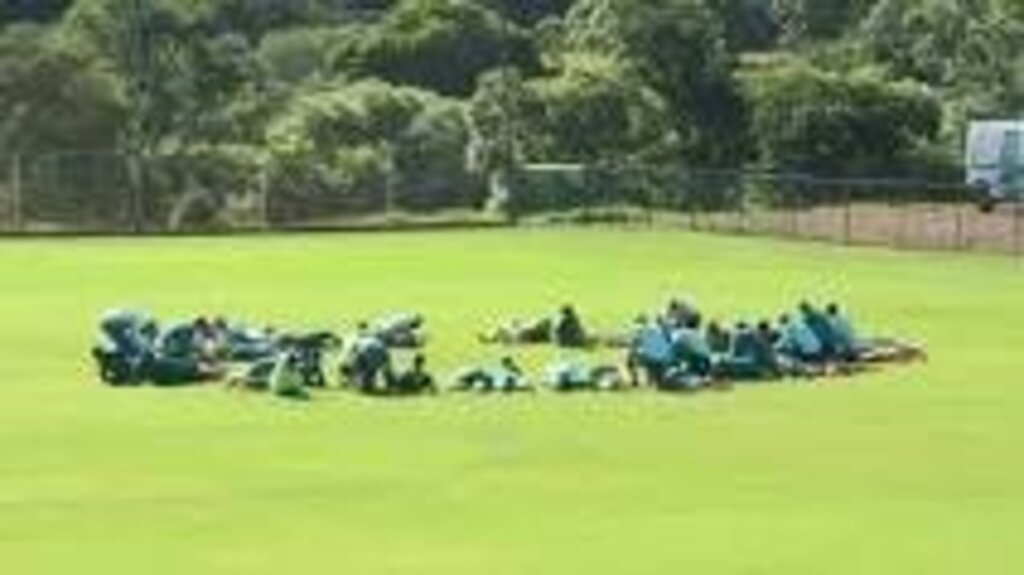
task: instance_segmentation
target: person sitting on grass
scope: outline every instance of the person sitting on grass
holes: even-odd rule
[[[670,368],[677,363],[676,351],[670,332],[662,319],[651,320],[642,317],[638,319],[639,325],[629,349],[626,361],[631,383],[635,388],[641,386],[641,372],[647,385],[660,386],[665,375]]]
[[[511,357],[506,356],[495,366],[465,368],[457,372],[453,378],[453,384],[452,389],[456,391],[488,393],[494,392],[509,393],[529,391],[533,390],[527,381],[523,371]]]
[[[302,400],[309,399],[310,395],[304,384],[304,377],[302,371],[302,358],[295,350],[287,350],[279,353],[270,372],[268,382],[268,390],[277,397]]]
[[[548,366],[545,373],[545,384],[554,391],[563,392],[586,391],[611,391],[621,389],[624,385],[624,380],[618,367],[610,365],[588,365],[582,362],[566,361],[559,361]]]
[[[821,344],[821,353],[824,359],[828,361],[840,360],[839,348],[840,343],[827,314],[805,301],[800,303],[798,308],[800,320],[807,326]]]
[[[712,373],[713,358],[711,349],[701,330],[702,319],[699,314],[692,314],[686,317],[682,326],[672,331],[671,335],[675,358],[682,363],[686,373],[701,378],[708,378]]]
[[[566,305],[561,308],[557,317],[553,323],[551,338],[555,345],[562,348],[582,348],[587,346],[589,342],[582,322],[574,307],[570,305]]]
[[[427,394],[434,394],[438,392],[434,379],[426,370],[426,357],[422,354],[416,354],[409,369],[399,372],[389,384],[389,393],[402,396],[409,396]]]
[[[736,327],[730,352],[719,359],[715,369],[717,377],[733,381],[756,381],[777,377],[779,372],[777,358],[768,333],[770,327],[766,322],[762,322],[756,330],[744,322],[740,322]]]
[[[722,356],[728,354],[731,348],[731,341],[732,335],[730,331],[726,329],[717,321],[711,321],[707,326],[705,333],[705,339],[711,351],[714,356]]]
[[[671,329],[675,329],[683,327],[691,323],[696,319],[700,324],[701,314],[697,307],[690,301],[685,298],[673,298],[668,303],[663,315],[663,319],[666,325]]]
[[[823,371],[826,360],[821,342],[810,327],[801,318],[793,318],[784,313],[779,320],[779,338],[776,344],[776,351],[786,364],[790,372],[799,375],[815,375]]]

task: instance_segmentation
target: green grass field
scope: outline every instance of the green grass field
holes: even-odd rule
[[[564,231],[493,232],[160,240],[8,241],[0,245],[0,565],[9,574],[317,573],[514,574],[532,573],[871,574],[1020,573],[1024,568],[1024,459],[1024,268],[1010,259],[858,250],[666,232]],[[848,380],[770,385],[680,398],[642,393],[601,396],[450,397],[386,402],[330,392],[305,405],[214,389],[111,390],[94,383],[86,357],[96,315],[105,307],[129,303],[171,318],[206,310],[298,326],[340,327],[372,313],[397,308],[420,308],[430,317],[432,366],[442,373],[462,361],[487,360],[499,353],[474,344],[474,331],[502,316],[542,313],[570,298],[598,326],[613,327],[677,293],[693,295],[710,313],[730,317],[776,311],[804,297],[839,298],[852,306],[862,326],[928,343],[932,361]],[[552,356],[533,350],[527,360],[536,366]]]

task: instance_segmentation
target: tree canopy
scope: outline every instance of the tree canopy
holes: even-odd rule
[[[957,160],[958,135],[971,117],[1019,117],[1024,109],[1024,7],[1015,0],[35,0],[0,4],[0,145],[6,154],[101,148],[143,155],[175,154],[248,159],[231,165],[282,166],[306,161],[309,172],[344,189],[387,172],[390,178],[461,181],[477,171],[505,170],[524,162],[578,162],[590,164],[670,163],[691,168],[758,168],[832,175],[905,173],[922,150],[945,149],[941,157]],[[434,196],[455,193],[456,185],[426,186]]]

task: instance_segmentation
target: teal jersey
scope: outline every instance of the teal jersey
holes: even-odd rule
[[[647,360],[663,364],[671,363],[674,359],[674,352],[672,342],[667,331],[657,324],[650,324],[641,328],[636,335],[634,345],[635,350],[638,355]]]
[[[828,316],[828,320],[837,342],[843,350],[852,350],[856,348],[858,340],[855,329],[849,319],[840,314]]]
[[[710,358],[712,354],[711,348],[708,342],[702,333],[696,330],[687,328],[683,328],[677,330],[672,333],[672,342],[683,358]]]
[[[823,349],[822,343],[812,329],[803,321],[799,319],[795,319],[783,328],[783,347],[788,347],[804,355],[817,355],[821,353]]]

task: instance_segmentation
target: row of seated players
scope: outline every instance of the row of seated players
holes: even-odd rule
[[[890,361],[907,361],[924,358],[924,353],[918,347],[886,339],[861,339],[849,319],[834,302],[820,309],[806,302],[800,304],[795,314],[782,314],[776,322],[762,321],[754,325],[739,321],[731,331],[716,322],[705,325],[699,312],[690,307],[680,306],[653,320],[642,319],[630,348],[629,361],[631,371],[641,370],[653,385],[667,389],[700,386],[716,380],[738,381],[774,379],[787,376],[813,376],[852,371],[863,364]]]

